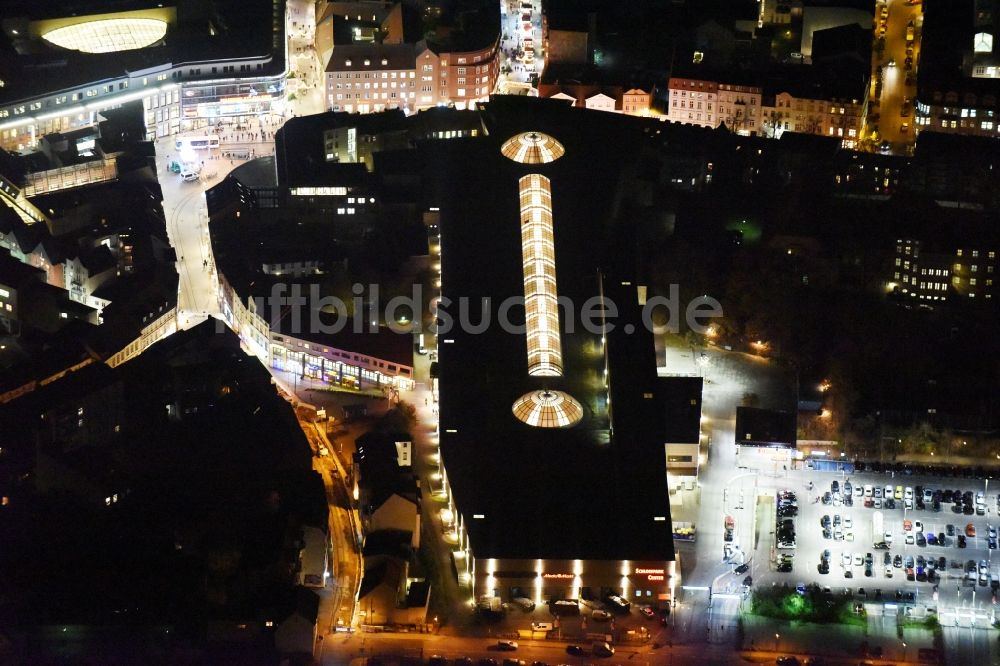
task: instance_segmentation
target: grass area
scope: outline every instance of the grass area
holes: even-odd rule
[[[851,595],[824,592],[818,585],[810,585],[802,595],[794,589],[785,587],[768,588],[756,590],[752,595],[751,612],[758,615],[775,619],[826,624],[839,624],[864,626],[868,623],[865,615],[854,612]]]

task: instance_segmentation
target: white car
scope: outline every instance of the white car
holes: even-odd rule
[[[864,496],[866,490],[859,485],[858,486],[854,486],[853,492],[855,497],[860,497]],[[870,489],[870,485],[868,488]]]
[[[915,542],[915,538],[913,533],[912,532],[908,532],[905,537],[905,543],[908,545],[913,545]]]
[[[854,559],[854,565],[857,566],[862,566],[864,562],[864,559],[861,553],[855,553],[853,557]]]
[[[923,530],[923,526],[922,521],[918,520],[915,520],[913,524],[915,533],[916,532],[922,532]]]
[[[893,533],[888,531],[884,533],[884,540],[887,545],[891,545],[893,540]]]
[[[892,578],[893,576],[893,568],[891,565],[887,565],[886,564],[884,573],[886,578]]]
[[[193,171],[188,170],[180,172],[180,176],[181,180],[185,182],[193,182],[199,180],[199,174]]]
[[[850,567],[852,563],[852,557],[851,553],[847,552],[842,552],[842,566],[846,567]]]
[[[907,510],[912,510],[913,508],[913,500],[911,499],[905,499],[904,502],[904,509]]]
[[[904,490],[904,499],[911,500],[913,499],[913,491],[912,487],[906,487]]]
[[[872,497],[873,495],[873,486],[871,485],[866,485],[864,488],[864,496],[868,497]],[[998,495],[998,503],[1000,503],[1000,495]]]
[[[853,522],[851,517],[845,516],[843,519],[842,524],[845,529],[851,529],[853,526]]]

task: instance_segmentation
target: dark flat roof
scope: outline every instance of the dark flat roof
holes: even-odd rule
[[[794,413],[776,410],[747,407],[737,407],[735,432],[737,444],[743,446],[780,446],[794,448],[796,444],[796,417]]]
[[[453,301],[471,296],[469,321],[480,321],[482,297],[498,304],[506,298],[523,296],[522,259],[517,180],[527,173],[540,172],[552,180],[558,295],[570,298],[577,308],[600,291],[600,271],[604,271],[604,293],[618,305],[620,326],[606,336],[613,415],[609,418],[600,333],[584,331],[578,320],[562,337],[564,376],[558,379],[527,376],[525,336],[506,333],[495,324],[478,334],[455,329],[439,337],[442,454],[458,509],[463,513],[475,557],[671,560],[673,550],[665,473],[663,405],[658,388],[652,335],[642,326],[627,334],[624,323],[639,321],[637,283],[629,284],[635,260],[629,220],[615,216],[619,177],[632,163],[642,136],[642,122],[605,113],[568,108],[562,103],[526,98],[494,98],[485,110],[490,136],[425,144],[427,177],[435,182],[429,195],[441,211],[443,295]],[[544,387],[564,390],[581,402],[585,413],[582,423],[567,429],[539,429],[522,424],[511,413],[512,403],[523,393]],[[527,129],[548,132],[565,145],[566,155],[554,163],[529,167],[509,161],[498,152],[504,139]],[[523,309],[511,316],[523,322]]]
[[[699,443],[703,384],[703,377],[666,377],[660,379],[660,390],[664,392],[664,402],[666,417],[666,443]]]

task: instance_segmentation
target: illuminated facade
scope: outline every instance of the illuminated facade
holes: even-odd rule
[[[142,101],[148,140],[214,123],[219,117],[271,112],[284,113],[285,105],[286,50],[282,2],[273,1],[274,29],[269,48],[256,52],[241,46],[230,54],[195,53],[171,43],[175,32],[184,32],[175,7],[153,7],[137,11],[100,13],[52,18],[10,17],[1,27],[20,55],[51,53],[53,71],[72,70],[75,62],[83,63],[80,72],[92,72],[90,78],[65,76],[57,84],[41,76],[20,75],[21,82],[31,81],[31,86],[10,86],[0,80],[0,148],[15,152],[33,149],[42,136],[96,124],[99,112],[136,101]],[[89,65],[88,54],[121,53],[122,63],[105,71]],[[44,59],[32,65],[43,72]],[[55,45],[67,51],[41,47]]]

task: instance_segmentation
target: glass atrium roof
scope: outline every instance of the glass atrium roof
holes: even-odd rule
[[[515,135],[506,141],[501,148],[501,153],[506,157],[514,161],[524,164],[541,164],[553,162],[565,154],[565,149],[562,144],[552,137],[544,133],[531,131]]]
[[[89,21],[57,28],[44,34],[42,38],[55,45],[66,49],[89,53],[104,53],[138,49],[152,45],[164,37],[168,27],[166,22],[160,20],[147,18],[114,18]]]
[[[583,408],[577,400],[564,392],[548,390],[538,390],[523,395],[512,405],[512,411],[515,417],[529,426],[548,428],[566,428],[575,425],[581,421],[583,416]]]

